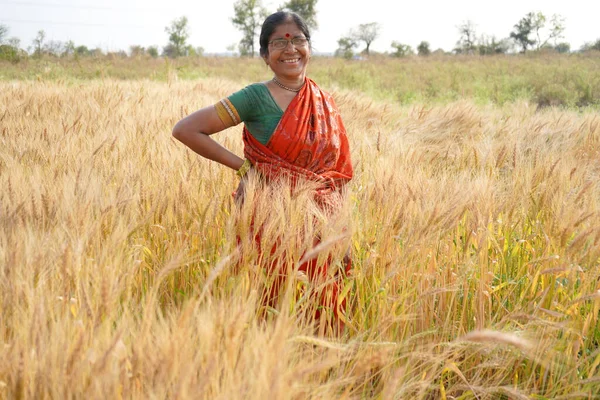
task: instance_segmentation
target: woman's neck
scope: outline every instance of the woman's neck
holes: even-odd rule
[[[274,77],[278,82],[287,87],[293,89],[297,89],[301,88],[305,81],[305,75],[303,74],[297,78],[291,78],[283,77],[276,75]]]

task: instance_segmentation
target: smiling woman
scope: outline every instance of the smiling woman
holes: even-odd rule
[[[238,204],[242,204],[246,195],[248,175],[256,176],[263,186],[289,181],[292,192],[300,182],[309,182],[314,190],[313,197],[323,214],[335,216],[345,184],[352,178],[353,173],[347,136],[340,114],[332,97],[305,75],[311,54],[309,31],[304,21],[295,13],[277,12],[264,20],[260,37],[260,54],[274,75],[271,80],[252,84],[213,105],[201,109],[179,121],[173,129],[174,136],[200,155],[236,170],[241,180],[235,195]],[[324,288],[327,294],[317,293],[321,304],[313,316],[319,320],[325,309],[332,316],[331,325],[338,332],[342,325],[338,315],[344,308],[344,302],[338,299],[340,278],[350,270],[349,250],[339,274],[331,281],[328,270],[330,259],[317,261],[316,256],[301,263],[298,270],[308,276],[316,287]],[[243,122],[244,160],[212,140],[210,135]],[[275,285],[267,290],[266,305],[276,306],[279,290],[290,267],[274,261],[266,275],[274,276]],[[239,239],[260,242],[262,226],[252,226],[252,237]],[[272,255],[279,239],[270,245]],[[314,238],[314,246],[318,246],[321,240]]]

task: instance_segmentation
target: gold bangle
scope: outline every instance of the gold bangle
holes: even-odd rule
[[[236,172],[237,175],[241,178],[243,178],[247,173],[250,169],[252,165],[248,159],[245,159],[243,164],[242,165]]]

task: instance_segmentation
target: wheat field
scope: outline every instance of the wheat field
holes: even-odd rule
[[[317,252],[336,255],[348,244],[353,250],[353,271],[344,281],[343,297],[347,301],[346,330],[340,335],[315,327],[305,311],[315,306],[310,281],[292,270],[280,307],[265,310],[259,294],[268,280],[250,246],[240,252],[236,237],[243,237],[252,213],[248,206],[236,207],[231,195],[238,183],[234,172],[199,158],[171,137],[172,126],[182,117],[239,89],[239,83],[215,77],[188,81],[168,80],[0,81],[0,398],[265,399],[592,399],[600,396],[600,118],[596,112],[553,108],[540,109],[526,101],[488,107],[465,100],[442,105],[403,105],[375,100],[363,94],[329,86],[343,115],[351,144],[355,175],[338,219],[320,216],[307,198],[276,190],[267,193],[257,189],[251,203],[269,229],[264,240],[280,238],[292,263],[312,248],[295,232],[317,225],[329,246]],[[217,140],[242,155],[241,127],[233,128],[214,136]]]

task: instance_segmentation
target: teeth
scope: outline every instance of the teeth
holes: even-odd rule
[[[299,61],[299,59],[295,59],[293,60],[282,60],[282,62],[287,63],[291,63]]]

